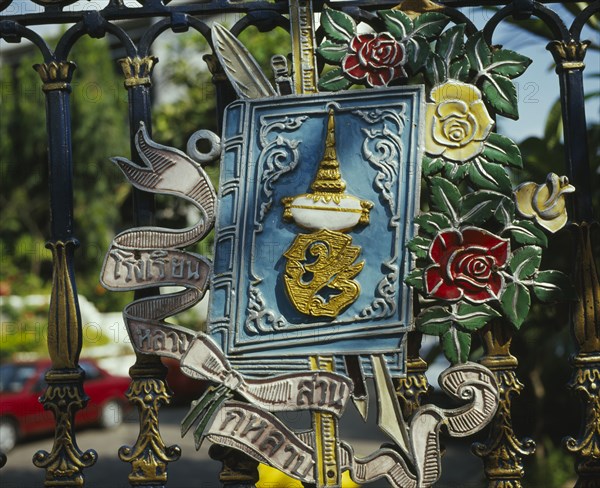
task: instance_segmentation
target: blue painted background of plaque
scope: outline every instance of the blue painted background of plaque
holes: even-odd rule
[[[420,86],[369,91],[358,90],[339,93],[233,102],[226,110],[225,117],[215,244],[215,258],[209,306],[209,332],[238,369],[258,373],[269,367],[292,371],[307,368],[306,358],[311,355],[393,353],[387,358],[393,372],[403,369],[403,338],[411,323],[412,301],[410,290],[403,282],[410,267],[410,254],[405,246],[414,233],[413,218],[419,203],[421,146],[420,131],[425,94]],[[359,260],[365,260],[365,266],[356,279],[362,288],[359,298],[335,319],[314,318],[297,312],[286,295],[283,283],[285,260],[283,256],[297,234],[311,232],[284,220],[281,199],[308,192],[324,150],[328,110],[332,106],[335,112],[337,152],[342,176],[347,184],[346,193],[374,202],[369,226],[357,227],[348,233],[362,250]],[[376,155],[376,141],[400,148],[399,158],[391,160],[391,173],[367,160],[362,147],[366,140]],[[394,272],[385,262],[397,268],[395,297],[377,291]],[[385,178],[395,170],[397,175],[388,193],[376,178]],[[384,126],[398,136],[397,143],[388,135],[378,139]],[[377,307],[378,299],[387,298],[387,308]]]

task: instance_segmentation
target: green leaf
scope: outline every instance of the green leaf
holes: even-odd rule
[[[418,34],[423,36],[428,39],[430,39],[438,37],[449,22],[450,18],[443,14],[435,12],[429,12],[419,15],[414,21],[414,27],[413,34]]]
[[[455,59],[450,62],[449,71],[449,78],[456,79],[462,81],[467,81],[470,68],[469,59],[465,56],[460,56],[459,58]]]
[[[450,312],[446,307],[436,306],[425,309],[421,312],[416,319],[415,323],[417,330],[428,335],[441,335],[447,332],[450,328],[452,324],[451,316]]]
[[[450,217],[452,222],[457,222],[460,209],[460,202],[461,194],[457,187],[452,183],[441,177],[435,176],[430,179],[430,197],[433,210],[437,210]]]
[[[533,290],[538,299],[544,302],[550,302],[572,300],[576,299],[577,295],[573,285],[569,277],[565,274],[559,271],[543,271],[539,272],[534,281]]]
[[[408,244],[408,248],[414,253],[417,258],[425,258],[428,256],[429,248],[431,245],[431,239],[426,238],[421,236],[415,236]]]
[[[341,67],[336,67],[323,75],[319,80],[318,85],[320,89],[330,91],[335,91],[345,89],[352,83],[344,77],[343,72]]]
[[[437,41],[435,51],[448,63],[462,53],[464,46],[465,24],[459,24],[449,29],[442,34]]]
[[[404,282],[408,285],[412,287],[417,290],[422,291],[424,290],[424,285],[423,270],[419,269],[414,269],[416,270],[411,271],[405,279]]]
[[[468,174],[471,163],[457,163],[446,161],[444,167],[444,174],[448,179],[454,183],[458,183]]]
[[[426,62],[426,66],[425,77],[433,87],[441,84],[447,79],[447,68],[446,63],[438,53],[432,53],[429,57]]]
[[[435,236],[441,231],[452,227],[452,223],[448,217],[441,213],[431,212],[417,216],[413,221],[419,226],[421,230],[433,236]]]
[[[531,305],[531,300],[529,291],[525,286],[519,283],[510,283],[502,294],[500,302],[504,313],[514,326],[519,329],[527,316]]]
[[[321,15],[321,24],[327,36],[336,41],[347,42],[353,38],[356,30],[356,23],[351,17],[343,12],[331,9],[326,7]]]
[[[490,133],[484,144],[484,148],[482,156],[489,161],[506,165],[510,165],[515,167],[522,168],[522,159],[519,147],[510,139],[496,133]]]
[[[471,68],[477,72],[483,72],[485,68],[491,63],[492,55],[491,51],[484,38],[482,32],[478,32],[468,38],[465,47],[466,52]]]
[[[545,233],[529,220],[520,220],[515,222],[510,226],[508,228],[511,232],[514,239],[521,244],[529,244],[538,245],[546,248],[548,243]]]
[[[502,201],[505,197],[501,194],[493,191],[481,190],[463,196],[461,200],[461,222],[472,224],[481,224],[490,218],[494,213]]]
[[[471,335],[468,333],[460,331],[453,327],[449,331],[442,335],[441,339],[443,352],[446,357],[452,364],[463,363],[468,360],[471,344]]]
[[[416,35],[418,36],[411,37],[406,44],[407,52],[407,63],[410,70],[413,74],[416,73],[424,67],[428,59],[431,52],[431,48],[429,42],[424,37]]]
[[[525,246],[518,249],[514,252],[510,261],[509,267],[516,280],[526,280],[536,273],[541,263],[542,255],[542,249],[537,246]]]
[[[469,170],[469,177],[472,183],[479,188],[499,191],[505,193],[510,193],[512,190],[512,185],[507,173],[503,166],[493,163],[489,163],[478,160],[472,164]]]
[[[472,332],[478,330],[488,323],[492,318],[501,316],[501,314],[488,305],[484,304],[473,305],[462,302],[458,306],[457,311],[454,315],[454,319],[462,328]]]
[[[529,58],[511,50],[502,49],[494,52],[492,55],[492,64],[487,68],[493,73],[505,76],[509,78],[514,78],[519,76],[523,73],[531,63],[533,61]]]
[[[398,10],[383,10],[378,13],[383,19],[387,29],[392,36],[399,40],[403,40],[413,28],[413,22],[406,14]]]
[[[325,59],[332,62],[337,63],[343,59],[347,52],[347,44],[341,44],[327,40],[325,40],[317,49],[318,53]]]
[[[425,155],[422,160],[422,172],[423,176],[429,176],[438,172],[444,167],[444,160],[441,158],[432,158]]]
[[[501,202],[494,213],[494,217],[498,220],[498,222],[505,226],[505,227],[511,225],[515,217],[515,205],[512,199],[508,197],[504,196]]]
[[[508,78],[504,76],[495,74],[485,75],[482,85],[483,94],[490,105],[499,114],[514,119],[518,119],[518,100],[516,88],[513,82]]]

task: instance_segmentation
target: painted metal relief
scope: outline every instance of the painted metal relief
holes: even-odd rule
[[[400,351],[403,331],[408,328],[412,304],[409,289],[403,282],[409,271],[408,251],[397,252],[412,234],[418,181],[410,176],[419,174],[418,123],[421,119],[422,89],[410,87],[369,93],[359,99],[350,93],[335,95],[291,96],[273,101],[268,98],[233,103],[225,112],[220,207],[216,228],[215,266],[209,316],[209,331],[238,365],[256,369],[255,355],[275,358],[272,366],[285,371],[297,368],[282,357],[304,358],[306,369],[310,354],[361,354]],[[378,313],[379,300],[388,305]]]
[[[198,448],[204,439],[237,450],[296,479],[319,487],[340,485],[343,470],[358,484],[383,479],[396,488],[431,486],[440,478],[439,430],[443,424],[450,436],[462,437],[478,431],[492,419],[499,405],[497,376],[484,365],[468,362],[472,335],[494,319],[504,317],[518,330],[530,309],[532,292],[544,302],[572,292],[565,274],[538,270],[547,239],[542,229],[556,231],[566,223],[565,195],[575,190],[564,177],[550,175],[546,184],[526,183],[513,190],[509,171],[522,165],[519,149],[511,140],[494,132],[494,116],[518,117],[514,79],[525,71],[531,60],[515,52],[487,45],[481,32],[467,32],[465,23],[448,27],[452,19],[437,10],[410,16],[400,10],[383,10],[360,22],[346,13],[326,8],[320,17],[325,39],[316,47],[312,11],[292,1],[293,33],[302,27],[294,46],[294,94],[284,59],[275,59],[276,89],[243,45],[221,25],[213,26],[214,49],[239,98],[226,108],[221,140],[211,134],[212,156],[222,158],[218,198],[201,166],[183,152],[154,143],[142,125],[136,135],[137,149],[145,167],[114,157],[129,181],[139,189],[182,197],[200,209],[200,222],[188,229],[137,228],[118,234],[106,256],[101,282],[112,290],[131,290],[154,286],[182,286],[185,290],[132,302],[123,312],[136,352],[179,359],[184,374],[213,383],[182,420],[182,435],[192,430]],[[467,404],[453,409],[412,405],[410,417],[404,415],[391,378],[406,376],[406,334],[414,328],[423,333],[439,336],[444,353],[452,364],[440,377],[440,387],[450,396]],[[392,442],[363,459],[355,456],[351,445],[338,438],[337,421],[351,400],[366,419],[366,377],[373,377],[378,401],[377,424]],[[210,290],[208,332],[196,332],[167,323],[164,319],[196,304]],[[294,432],[275,413],[310,410],[314,427],[308,432]],[[216,226],[214,262],[184,250],[211,231]],[[427,299],[415,318],[413,289]],[[315,52],[329,65],[318,78]],[[428,208],[418,213],[420,191],[427,198]],[[367,89],[340,91],[358,84]]]

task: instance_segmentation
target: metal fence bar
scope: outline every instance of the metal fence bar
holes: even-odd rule
[[[590,41],[580,39],[581,28],[592,15],[600,11],[600,2],[596,1],[583,11],[573,24],[570,31],[571,37],[550,43],[548,47],[556,63],[556,71],[559,77],[567,169],[568,177],[578,190],[574,202],[572,230],[575,240],[573,259],[575,267],[573,276],[579,300],[571,306],[571,326],[577,353],[571,358],[573,370],[569,388],[580,395],[583,409],[582,426],[578,438],[565,439],[565,448],[576,456],[577,487],[596,488],[600,487],[600,394],[598,386],[600,382],[600,283],[598,277],[598,256],[594,255],[592,240],[598,228],[598,222],[593,212],[592,201],[591,172],[589,160],[583,80],[584,60]]]
[[[77,445],[74,430],[75,413],[86,406],[88,399],[83,390],[84,371],[79,367],[79,356],[82,345],[82,329],[74,273],[74,250],[78,244],[73,231],[73,207],[70,102],[70,85],[76,65],[62,57],[34,66],[43,81],[42,89],[46,97],[46,109],[50,195],[50,218],[51,238],[46,246],[52,251],[53,267],[53,280],[48,322],[48,349],[53,366],[46,375],[48,386],[40,399],[45,409],[52,410],[56,419],[56,426],[54,442],[51,452],[39,451],[35,454],[33,461],[36,466],[46,470],[45,486],[84,486],[83,469],[91,466],[96,462],[97,454],[92,450],[82,452]]]
[[[131,463],[132,470],[128,477],[131,486],[165,486],[168,478],[167,465],[179,459],[181,452],[179,445],[166,446],[160,434],[158,412],[161,406],[169,403],[172,395],[166,383],[167,368],[163,365],[159,357],[136,354],[136,362],[129,370],[132,382],[126,395],[131,403],[137,406],[139,414],[139,434],[134,446],[122,446],[119,451],[119,457],[122,461]],[[129,114],[131,158],[137,165],[144,166],[135,145],[135,134],[142,123],[151,134],[151,79],[153,68],[158,61],[156,57],[146,54],[141,56],[137,55],[118,60],[124,76],[124,86],[127,90],[129,101]],[[133,199],[135,227],[154,225],[154,195],[134,188]],[[160,294],[157,288],[135,291],[135,300]]]

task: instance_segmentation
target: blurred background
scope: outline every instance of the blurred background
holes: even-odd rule
[[[76,44],[72,57],[78,64],[73,83],[72,112],[76,235],[82,244],[76,254],[76,276],[83,323],[83,357],[91,358],[110,375],[124,376],[135,359],[121,316],[122,308],[133,299],[130,293],[107,292],[97,280],[106,250],[115,234],[132,226],[131,188],[109,157],[129,155],[127,94],[115,61],[125,55],[110,37],[100,40],[83,39]],[[44,102],[41,84],[31,65],[41,61],[26,43],[16,46],[0,43],[0,364],[47,357],[46,335],[51,276],[51,256],[44,243],[48,236],[48,189]],[[572,459],[561,451],[561,438],[579,431],[579,403],[566,389],[570,374],[568,357],[573,353],[566,306],[533,306],[529,318],[513,342],[513,353],[520,359],[518,374],[526,388],[513,403],[516,435],[537,440],[536,454],[527,460],[527,487],[562,487],[573,478]],[[564,157],[558,83],[550,53],[544,49],[551,34],[536,20],[500,25],[493,42],[531,57],[535,62],[518,81],[520,121],[501,120],[499,131],[515,140],[523,152],[524,169],[513,174],[515,184],[524,181],[544,182],[547,172],[564,173]],[[210,53],[205,41],[196,32],[179,34],[164,33],[154,53],[159,59],[154,78],[153,139],[161,144],[184,150],[189,136],[198,129],[216,130],[215,90],[202,55]],[[600,20],[595,16],[581,37],[592,41],[586,60],[588,134],[596,213],[600,216]],[[469,454],[469,442],[449,445],[445,471],[456,471],[456,460],[461,460],[461,479],[445,473],[441,486],[477,486],[483,486],[480,461]],[[289,38],[281,29],[263,34],[252,26],[240,38],[268,73],[270,56],[290,53]],[[176,366],[171,364],[170,381],[180,406],[164,413],[168,443],[180,443],[177,423],[186,411],[181,405],[196,397],[203,386],[186,384]],[[180,228],[196,221],[195,211],[178,198],[158,197],[156,224]],[[31,465],[32,445],[25,445],[27,456],[2,470],[3,486],[41,486],[42,472]],[[542,267],[569,271],[570,236],[567,229],[553,236]],[[171,321],[199,331],[205,324],[206,300]],[[429,376],[432,384],[446,365],[434,340],[424,343],[423,356],[431,365]],[[131,430],[121,431],[114,441],[129,444],[134,442],[136,416],[122,412]],[[469,8],[464,13],[481,27],[494,11]],[[212,235],[196,247],[195,252],[212,257]],[[559,8],[567,23],[581,7],[579,3]],[[149,25],[140,19],[125,26],[129,32],[143,32]],[[360,439],[370,429],[348,427],[349,437]],[[208,476],[217,485],[218,462],[201,461],[216,474]],[[174,481],[169,486],[186,486],[185,461],[179,464],[182,485]],[[123,471],[123,481],[129,467],[117,460],[113,449],[114,469]],[[48,27],[41,32],[49,40],[60,33]],[[217,186],[218,168],[209,166],[208,172]],[[188,438],[186,450],[193,461],[197,456]],[[79,437],[82,449],[96,444]],[[472,358],[476,360],[483,352],[475,347]],[[202,465],[195,464],[194,473],[204,473]],[[40,444],[49,448],[49,439]],[[31,481],[31,472],[40,480]],[[218,19],[226,24],[234,19]]]

